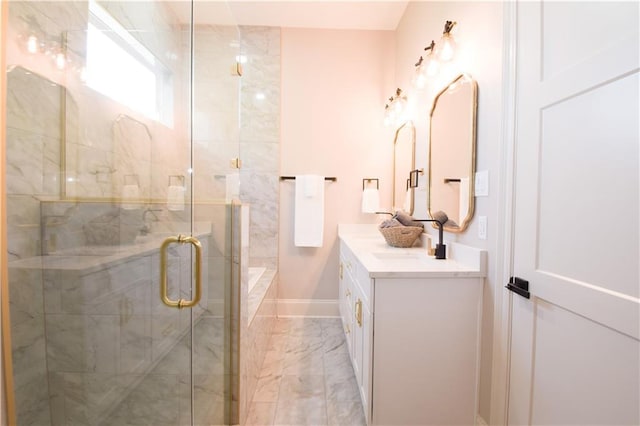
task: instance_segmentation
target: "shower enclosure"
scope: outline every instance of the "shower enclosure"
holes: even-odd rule
[[[10,344],[12,354],[5,377],[10,382],[8,416],[19,425],[213,425],[234,423],[237,419],[233,383],[239,371],[232,355],[233,335],[231,301],[235,298],[233,282],[239,277],[239,237],[231,231],[240,217],[238,199],[239,101],[242,48],[238,29],[224,2],[215,3],[217,26],[194,26],[193,17],[198,15],[198,2],[135,1],[90,1],[56,2],[10,1],[7,36],[7,114],[6,161],[10,322],[3,323],[4,345]]]

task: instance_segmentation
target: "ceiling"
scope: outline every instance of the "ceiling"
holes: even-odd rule
[[[337,0],[319,1],[292,0],[284,1],[270,1],[266,0],[254,1],[232,0],[225,1],[217,0],[212,1],[202,0],[195,0],[194,10],[195,24],[229,24],[286,27],[308,28],[378,30],[395,30],[409,1],[392,0],[386,1],[341,1]],[[183,2],[181,7],[173,7],[182,22],[188,22],[190,12]]]

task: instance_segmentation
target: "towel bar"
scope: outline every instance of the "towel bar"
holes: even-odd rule
[[[280,180],[295,180],[295,176],[280,176]],[[334,177],[324,177],[325,181],[329,181],[336,182],[338,178]]]

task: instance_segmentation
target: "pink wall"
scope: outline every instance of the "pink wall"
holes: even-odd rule
[[[322,248],[300,248],[294,246],[293,224],[294,218],[294,181],[280,181],[279,299],[295,299],[334,300],[338,298],[338,262],[337,225],[341,223],[364,223],[377,221],[375,215],[361,214],[362,178],[375,177],[380,179],[381,207],[390,209],[392,189],[393,130],[382,126],[384,100],[394,92],[395,46],[395,33],[390,31],[368,31],[282,28],[281,37],[282,82],[281,105],[281,158],[280,171],[281,175],[314,174],[337,177],[337,182],[325,184],[325,208],[324,243]]]

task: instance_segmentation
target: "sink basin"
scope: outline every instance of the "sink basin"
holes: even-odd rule
[[[377,258],[381,260],[403,259],[417,259],[423,257],[416,253],[397,252],[375,252],[371,254]]]

